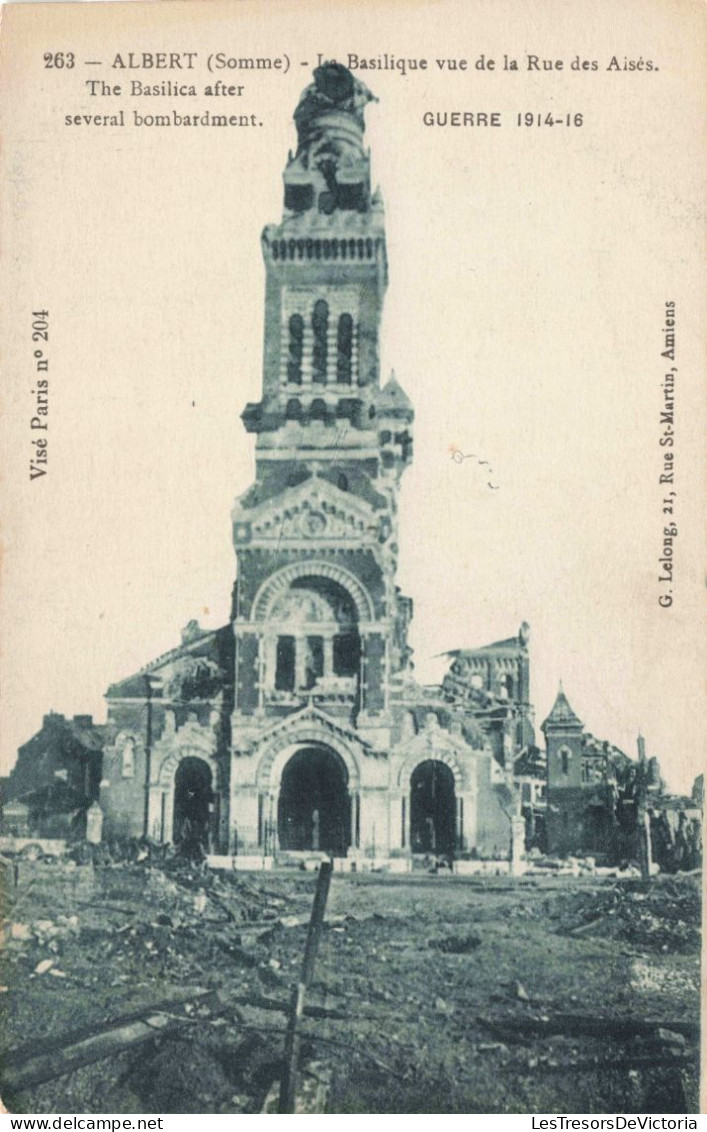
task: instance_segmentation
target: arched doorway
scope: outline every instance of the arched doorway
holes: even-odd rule
[[[174,784],[173,827],[173,840],[176,846],[188,840],[199,844],[205,849],[209,848],[211,829],[211,815],[213,806],[212,773],[207,763],[202,759],[190,756],[182,759],[176,769]]]
[[[456,814],[455,785],[453,772],[445,763],[432,759],[420,763],[412,773],[410,787],[410,834],[412,853],[431,853],[452,857],[455,849],[455,828]]]
[[[348,775],[342,760],[334,751],[325,747],[306,747],[293,755],[285,766],[281,781],[278,808],[278,837],[281,850],[300,851],[320,851],[344,857],[350,844],[351,824],[351,802],[348,790]]]

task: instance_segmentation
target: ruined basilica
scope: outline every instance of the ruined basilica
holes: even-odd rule
[[[541,819],[543,778],[531,722],[527,624],[516,637],[450,657],[450,669],[441,687],[423,687],[414,681],[408,637],[413,602],[396,585],[399,491],[413,452],[413,406],[397,378],[380,379],[379,330],[388,277],[383,202],[371,185],[369,154],[364,145],[364,107],[372,96],[344,67],[334,64],[317,68],[294,113],[298,145],[285,166],[283,219],[262,233],[266,281],[262,397],[242,413],[246,430],[255,436],[255,484],[234,503],[231,526],[238,567],[230,623],[214,632],[189,624],[178,647],[108,689],[100,796],[105,838],[146,836],[159,843],[178,843],[188,829],[213,854],[277,858],[325,852],[350,861],[366,858],[409,861],[415,854],[507,858],[520,852],[529,826]]]

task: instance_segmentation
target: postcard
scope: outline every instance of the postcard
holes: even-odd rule
[[[218,1114],[303,1113],[670,1114],[668,1127],[693,1128],[699,1107],[699,979],[704,727],[704,10],[692,1],[390,0],[360,4],[164,0],[153,3],[15,3],[3,7],[0,40],[4,375],[2,398],[2,679],[3,1101],[12,1113]]]

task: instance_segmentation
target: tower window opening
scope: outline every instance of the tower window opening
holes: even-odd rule
[[[327,340],[329,315],[328,304],[323,300],[318,300],[314,306],[312,317],[313,345],[312,354],[312,382],[325,384],[327,376],[327,356],[328,344]]]
[[[297,314],[293,314],[289,321],[289,353],[287,371],[288,382],[294,384],[302,384],[302,369],[304,326],[303,318]]]
[[[348,477],[343,473],[339,473],[337,477],[337,485],[340,490],[345,492],[348,491],[349,487]]]
[[[277,641],[276,660],[275,689],[283,691],[293,691],[295,687],[295,638],[291,636],[280,636]]]
[[[350,314],[344,313],[339,317],[337,335],[337,382],[351,384],[352,374],[353,319]]]
[[[337,418],[351,419],[353,413],[353,408],[354,402],[349,398],[343,398],[338,401],[336,407],[336,414]]]
[[[308,690],[314,687],[318,679],[322,677],[324,673],[324,657],[323,638],[316,636],[308,636],[306,639],[306,646],[304,667],[305,683],[305,688]]]
[[[335,676],[356,676],[359,670],[360,658],[360,642],[357,634],[337,634],[333,641],[333,667]]]
[[[569,776],[571,753],[567,747],[560,749],[561,773],[565,776]]]
[[[314,201],[314,188],[310,185],[299,185],[291,184],[285,186],[285,208],[297,212],[301,212],[311,208]]]

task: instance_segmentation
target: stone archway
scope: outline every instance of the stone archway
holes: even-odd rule
[[[259,749],[255,781],[257,796],[257,844],[259,851],[271,856],[280,849],[279,832],[280,793],[287,766],[296,755],[305,750],[327,750],[338,764],[349,799],[350,826],[341,842],[355,849],[359,845],[361,804],[360,795],[361,778],[359,764],[365,745],[353,734],[344,734],[318,713],[317,709],[307,709],[298,716],[282,721],[268,741]]]
[[[206,761],[198,757],[188,756],[179,761],[174,778],[172,828],[174,844],[186,847],[199,846],[207,852],[211,847],[212,831],[212,819],[214,796],[211,769]]]
[[[210,823],[215,844],[219,839],[219,822],[220,798],[223,788],[220,776],[221,772],[212,750],[203,743],[195,742],[194,727],[188,722],[176,735],[169,733],[156,743],[153,752],[152,777],[150,787],[150,835],[154,840],[163,844],[177,843],[180,832],[174,821],[178,815],[175,800],[177,782],[182,764],[202,764],[208,771],[211,798]],[[183,738],[184,745],[174,745],[179,738]]]
[[[251,616],[252,621],[265,621],[269,619],[271,610],[278,597],[300,579],[313,578],[327,580],[338,586],[348,594],[354,606],[358,624],[373,622],[375,618],[373,602],[368,592],[355,575],[345,568],[333,563],[314,559],[303,562],[295,562],[283,567],[267,578],[260,587],[252,603]]]
[[[351,802],[347,770],[343,761],[332,748],[324,745],[308,745],[300,748],[289,758],[282,771],[277,808],[278,843],[281,850],[298,852],[319,851],[336,856],[345,856],[351,843]]]
[[[457,807],[454,773],[446,763],[434,758],[430,758],[419,763],[412,772],[410,779],[410,848],[413,853],[432,853],[440,856],[453,857],[456,844]]]

